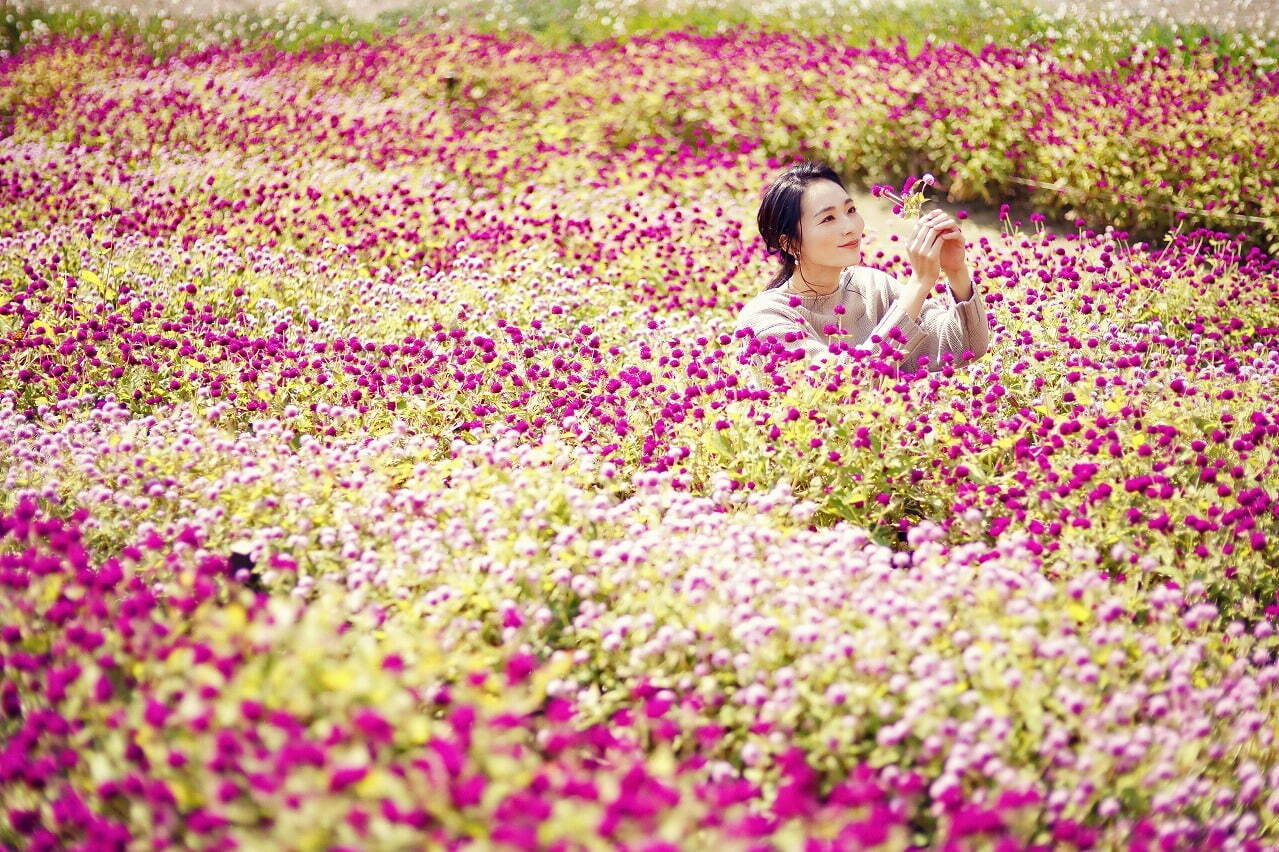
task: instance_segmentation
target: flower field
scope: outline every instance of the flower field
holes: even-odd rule
[[[327,42],[296,51],[235,39],[158,56],[124,33],[55,34],[0,62],[0,844],[13,848],[486,849],[1265,849],[1279,845],[1279,455],[1279,167],[1279,73],[1213,54],[1209,45],[1139,50],[1112,69],[1088,69],[1034,47],[862,45],[744,26],[714,36],[683,29],[562,47],[518,34],[406,27],[362,43]],[[929,169],[952,200],[997,204],[1021,187],[1043,215],[970,240],[968,258],[992,328],[991,350],[967,365],[911,374],[896,368],[893,339],[821,366],[733,333],[735,315],[771,273],[753,218],[768,178],[798,156],[824,157],[852,180],[896,182]],[[866,264],[908,275],[896,236],[867,239]]]

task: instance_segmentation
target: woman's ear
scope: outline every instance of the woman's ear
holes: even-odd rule
[[[792,240],[786,236],[782,236],[779,240],[780,248],[786,253],[792,257],[795,257]]]

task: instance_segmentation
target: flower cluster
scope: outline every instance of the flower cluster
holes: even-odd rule
[[[1241,236],[1187,227],[1152,245],[1121,230],[973,230],[968,256],[993,335],[989,353],[966,363],[902,362],[895,337],[821,367],[787,343],[734,331],[734,318],[771,270],[752,222],[760,188],[812,138],[851,173],[902,174],[920,150],[942,151],[950,196],[996,191],[1030,163],[1184,194],[1221,189],[1270,205],[1269,78],[1146,57],[1126,82],[1055,66],[1032,51],[865,48],[742,29],[713,37],[682,33],[556,49],[524,37],[438,31],[288,53],[223,43],[162,60],[123,38],[53,39],[3,63],[0,111],[14,119],[0,152],[0,663],[0,844],[29,849],[83,844],[329,848],[661,846],[912,846],[1251,848],[1275,843],[1279,506],[1276,491],[1279,263]],[[1185,112],[1249,104],[1188,148]],[[907,262],[893,241],[867,237],[866,262],[899,276]],[[1148,128],[1142,164],[1116,160],[1118,127]],[[923,79],[969,90],[968,112],[946,111]],[[954,127],[974,121],[991,130],[987,148],[956,149]],[[927,179],[890,191],[903,215],[919,214]],[[852,136],[841,129],[856,114],[881,118]],[[817,76],[818,59],[848,73]]]
[[[532,452],[512,436],[462,449],[447,473],[458,493],[429,480],[401,493],[377,524],[431,572],[407,588],[411,575],[321,580],[306,604],[268,593],[297,567],[270,551],[251,551],[247,563],[265,589],[251,590],[236,561],[213,553],[198,525],[146,534],[99,565],[90,557],[94,519],[81,509],[68,522],[43,516],[29,499],[0,521],[6,609],[7,714],[18,726],[5,752],[8,823],[26,846],[51,849],[90,836],[240,844],[290,836],[303,847],[457,841],[481,829],[522,849],[594,835],[617,843],[674,831],[687,838],[827,836],[840,843],[905,845],[907,823],[931,822],[938,841],[980,837],[1027,845],[1039,832],[1081,848],[1139,835],[1180,846],[1256,835],[1278,768],[1267,758],[1279,671],[1270,623],[1217,635],[1203,589],[1162,589],[1148,598],[1150,633],[1096,573],[1057,585],[1017,539],[945,552],[934,524],[912,530],[913,553],[895,555],[852,527],[795,537],[784,531],[811,511],[781,488],[746,501],[680,496],[666,476],[642,475],[631,498],[606,498],[588,489],[556,489],[573,457]],[[1189,825],[1170,817],[1222,797],[1242,810]],[[468,518],[441,537],[409,538],[423,518]],[[1219,759],[1227,752],[1256,749],[1242,769]],[[826,570],[812,570],[829,551],[854,555]],[[741,574],[733,556],[754,550],[761,558]],[[632,533],[657,511],[667,517],[647,535]]]
[[[457,848],[482,826],[488,839],[517,849],[568,848],[589,836],[624,846],[675,828],[709,843],[827,831],[839,845],[904,844],[907,806],[922,792],[917,776],[886,783],[865,763],[825,790],[798,747],[779,755],[775,806],[766,810],[761,785],[719,776],[694,783],[705,757],[676,757],[671,741],[719,739],[715,728],[686,729],[662,690],[636,690],[645,711],[636,718],[582,726],[576,700],[547,694],[567,659],[515,654],[494,671],[475,653],[443,652],[418,635],[412,643],[367,642],[367,632],[395,630],[394,618],[348,620],[339,607],[293,607],[266,595],[228,590],[226,560],[198,553],[184,539],[131,546],[99,565],[83,549],[83,512],[70,521],[42,517],[31,502],[0,518],[0,563],[6,604],[16,604],[0,638],[11,674],[1,699],[9,731],[3,755],[7,841],[35,850],[117,847],[143,840],[203,847],[284,842],[301,849],[434,845]],[[944,819],[954,837],[999,836],[1038,799],[1030,793],[983,806],[956,800]],[[640,746],[648,738],[665,744],[652,753]]]

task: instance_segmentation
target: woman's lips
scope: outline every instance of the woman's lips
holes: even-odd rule
[[[854,247],[858,245],[860,241],[856,240],[849,243],[841,244],[840,247],[846,248],[850,248]]]

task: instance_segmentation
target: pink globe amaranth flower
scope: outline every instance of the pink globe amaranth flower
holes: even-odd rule
[[[104,703],[111,700],[115,694],[114,686],[110,678],[106,675],[101,675],[95,680],[94,693],[94,699],[100,703]]]
[[[886,842],[894,825],[904,825],[901,817],[882,804],[876,803],[867,817],[846,824],[837,837],[838,843],[847,844],[849,848],[875,848]]]
[[[490,840],[503,844],[503,848],[511,848],[528,852],[534,852],[542,848],[539,841],[539,834],[537,826],[523,822],[499,822],[492,830]]]
[[[377,713],[368,709],[362,709],[355,714],[352,720],[354,727],[362,733],[368,741],[377,744],[387,744],[393,741],[394,735],[394,727]]]
[[[9,813],[9,821],[14,831],[23,836],[32,836],[41,826],[41,815],[39,809],[20,809],[14,808]]]
[[[468,777],[455,781],[451,788],[451,799],[454,806],[461,808],[476,806],[481,802],[488,781],[480,774],[474,774]]]
[[[329,791],[335,793],[340,792],[364,779],[370,769],[366,766],[336,768],[330,775]]]
[[[566,699],[557,696],[549,698],[545,709],[546,717],[553,722],[566,722],[572,719],[576,714],[576,709],[572,703]]]
[[[957,809],[951,817],[950,830],[950,836],[957,839],[978,834],[998,834],[1007,828],[998,812],[972,805],[966,805]]]
[[[206,809],[201,808],[188,815],[186,819],[186,824],[188,828],[198,834],[211,834],[225,827],[230,824],[227,819]]]
[[[477,713],[474,707],[470,705],[459,705],[451,712],[447,718],[457,737],[469,748],[471,730],[477,721]]]
[[[147,723],[153,727],[163,727],[171,711],[163,704],[151,698],[147,703],[144,713],[144,718]]]
[[[466,754],[458,745],[450,741],[434,738],[428,744],[434,751],[442,763],[447,773],[452,777],[457,777],[461,772],[466,762]]]
[[[750,813],[728,827],[728,833],[730,837],[753,838],[763,838],[772,835],[780,826],[782,820],[760,813]]]
[[[538,667],[538,660],[533,654],[514,654],[507,662],[505,671],[508,685],[516,685],[525,681],[528,677]]]

